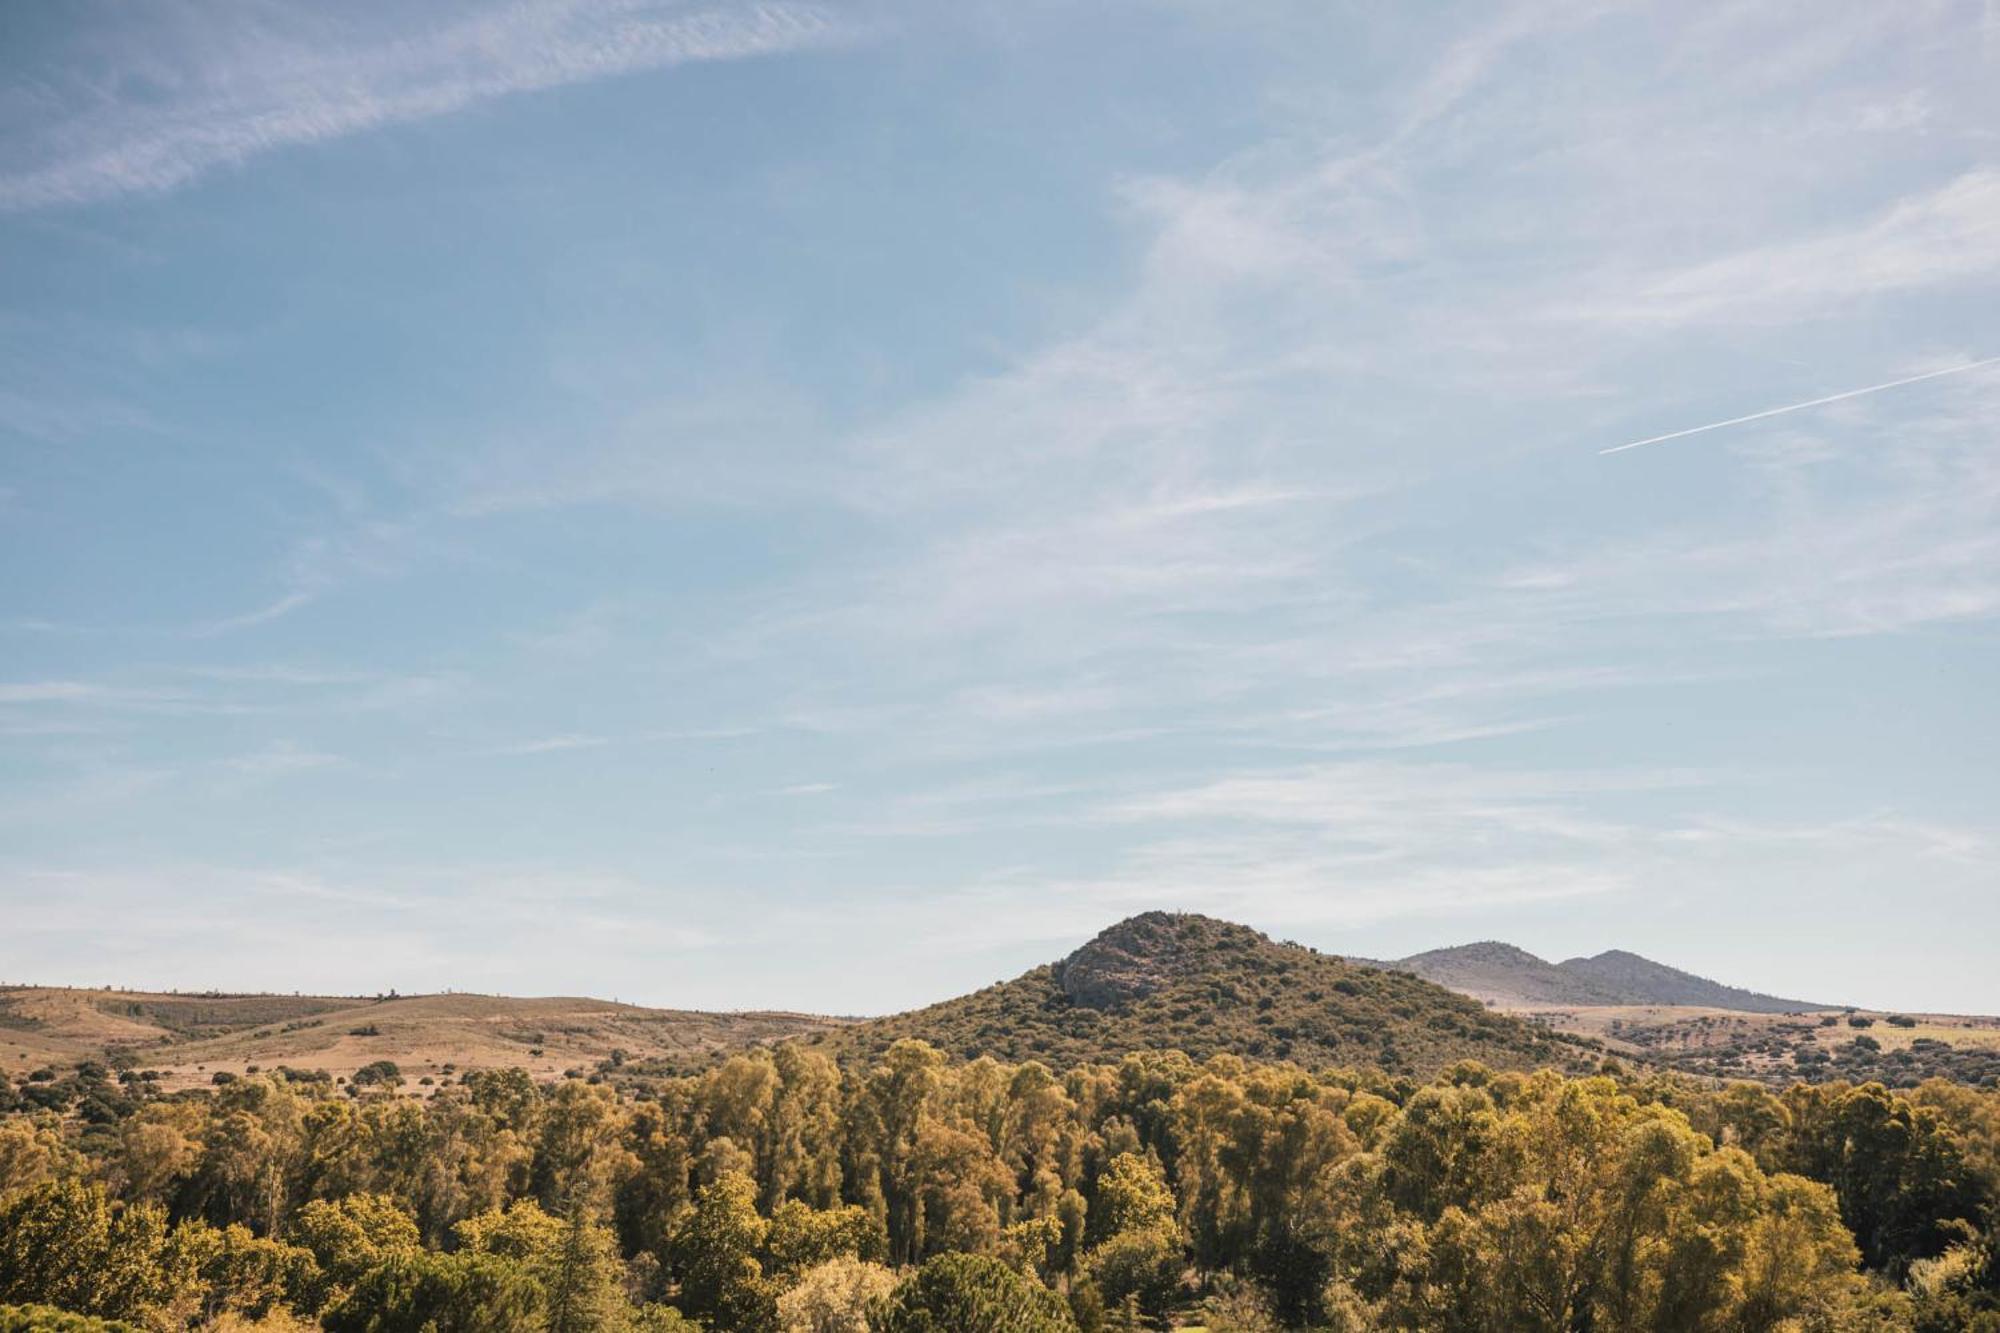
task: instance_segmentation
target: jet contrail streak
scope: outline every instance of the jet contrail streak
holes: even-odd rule
[[[1726,420],[1659,435],[1600,450],[1599,455],[1608,455],[1642,447],[1849,399],[1999,363],[2000,357],[1991,357],[1971,362],[1793,404],[1773,408]]]

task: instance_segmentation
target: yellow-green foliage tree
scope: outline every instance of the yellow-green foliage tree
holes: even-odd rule
[[[850,1257],[838,1257],[803,1271],[777,1301],[778,1326],[782,1333],[871,1333],[870,1313],[882,1307],[898,1283],[894,1274],[884,1266]]]
[[[731,1172],[701,1189],[693,1205],[675,1229],[669,1245],[669,1266],[679,1283],[682,1307],[691,1315],[710,1320],[720,1328],[759,1333],[776,1326],[776,1289],[764,1276],[758,1257],[770,1225],[756,1211],[757,1184],[747,1175]]]

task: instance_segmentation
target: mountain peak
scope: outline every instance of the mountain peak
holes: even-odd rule
[[[1250,928],[1198,914],[1148,911],[1115,923],[1054,966],[1056,980],[1072,1003],[1096,1010],[1116,1009],[1146,996],[1183,977],[1213,969],[1220,959],[1271,944],[1267,936]]]
[[[1499,1007],[1524,1008],[1617,1003],[1622,996],[1596,981],[1559,968],[1536,955],[1507,942],[1488,940],[1415,954],[1390,965]]]
[[[1557,965],[1558,970],[1619,992],[1627,1003],[1702,1006],[1753,1012],[1794,1012],[1832,1007],[1821,1004],[1768,995],[1722,984],[1621,949],[1611,949],[1587,958],[1572,958]]]
[[[1434,960],[1457,959],[1473,962],[1529,967],[1548,967],[1545,960],[1519,947],[1503,941],[1485,940],[1432,950],[1401,961],[1406,964],[1418,960]]]

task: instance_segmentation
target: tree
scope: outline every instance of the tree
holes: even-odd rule
[[[24,1117],[0,1121],[0,1196],[37,1186],[61,1176],[74,1174],[81,1165],[78,1155],[65,1145],[55,1124]]]
[[[795,1274],[843,1256],[860,1259],[880,1259],[885,1251],[885,1239],[878,1221],[857,1205],[817,1210],[798,1200],[787,1200],[772,1212],[764,1244],[775,1275]]]
[[[1087,1268],[1110,1310],[1132,1301],[1150,1318],[1162,1315],[1174,1298],[1184,1263],[1174,1197],[1157,1165],[1143,1156],[1127,1152],[1115,1157],[1098,1181],[1097,1202],[1090,1215],[1102,1229],[1103,1240],[1088,1254]]]
[[[598,1333],[612,1325],[624,1302],[618,1288],[619,1267],[609,1232],[593,1224],[583,1191],[570,1200],[558,1252],[551,1257],[547,1279],[548,1333]]]
[[[1176,1207],[1174,1197],[1158,1165],[1135,1153],[1124,1153],[1113,1159],[1098,1181],[1096,1203],[1091,1215],[1101,1237],[1106,1238],[1129,1232],[1175,1227]]]
[[[842,1255],[801,1273],[796,1284],[777,1299],[778,1327],[785,1333],[870,1333],[869,1313],[884,1304],[897,1285],[895,1275],[881,1265]]]
[[[775,1291],[765,1279],[756,1256],[763,1245],[769,1226],[755,1209],[756,1185],[746,1174],[730,1173],[702,1188],[694,1205],[675,1228],[669,1246],[669,1268],[680,1279],[681,1303],[686,1311],[732,1333],[759,1333],[775,1324]]]
[[[356,1088],[378,1087],[391,1092],[405,1083],[399,1066],[387,1059],[380,1059],[363,1066],[350,1077],[350,1085]]]
[[[1784,1158],[1786,1168],[1831,1185],[1839,1198],[1840,1211],[1869,1266],[1900,1276],[1913,1260],[1940,1256],[1964,1226],[1976,1222],[1981,1209],[1980,1186],[1966,1159],[1964,1147],[1935,1107],[1918,1105],[1873,1083],[1852,1090],[1797,1088],[1788,1097],[1794,1125],[1793,1148]]]
[[[1075,1333],[1076,1325],[1063,1299],[1030,1278],[1022,1276],[995,1259],[981,1255],[947,1254],[932,1259],[896,1287],[878,1321],[880,1333]]]
[[[204,1327],[229,1314],[261,1319],[281,1309],[315,1310],[324,1293],[324,1280],[313,1254],[307,1248],[256,1236],[239,1223],[218,1229],[192,1218],[172,1228],[161,1253],[162,1284],[160,1302],[185,1320],[198,1320]]]
[[[126,1319],[141,1317],[166,1295],[159,1255],[165,1239],[164,1211],[152,1205],[113,1206],[100,1185],[58,1179],[14,1195],[0,1206],[0,1302],[49,1304],[80,1313]]]
[[[546,1325],[536,1285],[518,1264],[489,1254],[421,1252],[397,1256],[367,1271],[322,1320],[327,1333],[543,1333]]]
[[[346,1287],[387,1262],[416,1256],[421,1246],[416,1222],[389,1197],[362,1192],[336,1201],[314,1200],[299,1210],[291,1229],[291,1237],[311,1252],[328,1281],[338,1287]]]
[[[454,1233],[463,1251],[490,1255],[514,1263],[535,1285],[545,1308],[551,1333],[580,1333],[612,1326],[626,1306],[621,1289],[623,1273],[609,1229],[596,1223],[585,1201],[576,1199],[561,1217],[550,1215],[531,1199],[523,1199],[504,1210],[490,1210],[459,1223]]]

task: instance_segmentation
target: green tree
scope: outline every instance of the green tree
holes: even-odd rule
[[[885,1239],[878,1221],[857,1205],[817,1210],[799,1200],[787,1200],[772,1212],[764,1243],[774,1275],[794,1274],[843,1256],[878,1261],[885,1251]]]
[[[547,1326],[536,1284],[519,1265],[491,1254],[420,1252],[396,1256],[367,1271],[323,1319],[327,1333],[542,1333]]]
[[[164,1212],[154,1205],[113,1206],[101,1186],[73,1180],[54,1180],[16,1194],[0,1204],[0,1301],[23,1304],[48,1304],[83,1314],[138,1319],[168,1295],[161,1258],[165,1235]]]
[[[1900,1276],[1912,1261],[1942,1254],[1964,1226],[1976,1223],[1982,1207],[1979,1186],[1959,1139],[1935,1107],[1915,1104],[1875,1083],[1852,1089],[1796,1089],[1788,1099],[1794,1125],[1793,1148],[1784,1160],[1788,1168],[1834,1187],[1842,1214],[1869,1266]]]
[[[932,1259],[897,1286],[877,1322],[881,1333],[1075,1333],[1076,1324],[1062,1298],[990,1256],[947,1254]]]
[[[548,1333],[598,1333],[615,1325],[623,1313],[624,1301],[618,1286],[620,1271],[609,1230],[594,1224],[582,1190],[569,1203],[557,1252],[550,1257],[547,1280]]]
[[[1111,1311],[1134,1301],[1148,1318],[1160,1317],[1175,1298],[1184,1262],[1175,1199],[1159,1167],[1141,1154],[1127,1152],[1115,1157],[1098,1180],[1096,1202],[1089,1215],[1098,1222],[1104,1239],[1088,1255],[1087,1269]]]
[[[357,1088],[379,1087],[389,1092],[402,1086],[404,1082],[399,1066],[387,1059],[380,1059],[363,1066],[350,1077],[350,1086]]]
[[[531,1199],[523,1199],[504,1210],[490,1210],[459,1223],[454,1232],[463,1251],[491,1255],[516,1264],[535,1284],[546,1310],[551,1333],[568,1333],[612,1327],[624,1317],[626,1305],[621,1288],[623,1273],[610,1229],[596,1223],[585,1201],[574,1201],[562,1217],[550,1215]]]
[[[378,1194],[360,1193],[337,1200],[313,1200],[298,1211],[290,1231],[291,1238],[311,1252],[328,1282],[345,1288],[388,1261],[415,1256],[420,1250],[420,1236],[415,1220],[392,1199]]]
[[[669,1267],[679,1281],[683,1309],[731,1333],[761,1333],[775,1324],[775,1290],[763,1275],[757,1256],[764,1243],[769,1226],[755,1209],[756,1185],[746,1174],[730,1173],[700,1189],[694,1205],[675,1228],[669,1246]]]
[[[1090,1215],[1101,1237],[1107,1238],[1129,1232],[1175,1227],[1176,1201],[1159,1167],[1137,1153],[1124,1153],[1113,1159],[1097,1183],[1096,1201]]]

